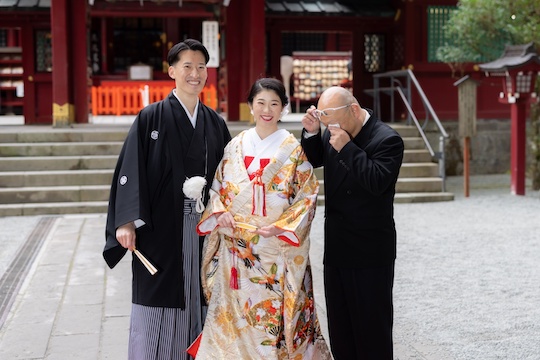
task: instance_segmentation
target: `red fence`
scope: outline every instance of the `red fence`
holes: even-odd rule
[[[93,86],[91,90],[91,107],[93,115],[135,115],[146,105],[163,99],[172,91],[172,86],[116,85],[101,85],[99,86]],[[213,84],[204,88],[200,96],[202,102],[216,111],[218,105],[217,94],[217,90]]]

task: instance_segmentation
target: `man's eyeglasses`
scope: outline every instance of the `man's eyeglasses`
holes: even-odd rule
[[[327,116],[328,117],[334,115],[336,111],[346,108],[352,105],[353,104],[349,104],[334,108],[329,108],[321,110],[317,109],[313,110],[312,114],[320,121],[323,116]]]

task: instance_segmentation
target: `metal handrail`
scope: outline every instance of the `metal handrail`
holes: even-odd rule
[[[391,122],[395,120],[394,113],[395,104],[394,97],[394,93],[397,92],[407,109],[407,125],[411,125],[411,121],[416,126],[431,156],[438,160],[439,168],[439,175],[442,179],[442,191],[446,191],[445,156],[445,141],[449,136],[439,119],[415,76],[411,69],[392,71],[374,75],[374,89],[365,92],[373,96],[374,100],[374,111],[380,117],[380,92],[386,93],[390,96],[391,106]],[[420,97],[426,113],[426,118],[423,125],[420,124],[412,108],[412,86],[413,84]],[[431,116],[439,132],[439,152],[434,151],[424,131]],[[380,87],[380,79],[390,78],[390,87]],[[406,80],[406,86],[404,87],[398,78],[403,78],[404,76]]]
[[[420,133],[421,136],[424,141],[425,144],[432,157],[436,157],[436,154],[428,140],[423,129],[418,120],[406,98],[401,87],[397,87],[397,91],[402,99],[406,107],[408,112]]]

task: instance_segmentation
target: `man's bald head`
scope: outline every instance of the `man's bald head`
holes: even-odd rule
[[[358,104],[358,102],[351,93],[351,92],[344,88],[339,86],[334,86],[326,89],[321,95],[318,102],[318,109],[331,108],[336,107],[348,104],[354,103]]]
[[[351,138],[354,138],[360,131],[363,125],[365,117],[365,111],[363,111],[358,102],[351,92],[344,88],[338,86],[334,86],[325,90],[321,95],[319,99],[317,109],[325,112],[327,115],[319,120],[326,126],[333,123],[338,123],[342,129],[348,133]]]

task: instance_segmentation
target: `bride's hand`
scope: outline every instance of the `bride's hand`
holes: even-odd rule
[[[217,217],[217,222],[220,227],[234,228],[236,225],[236,223],[233,216],[230,212],[224,212]]]
[[[269,237],[276,236],[282,233],[283,231],[273,225],[269,225],[271,226],[266,226],[259,228],[253,232],[267,238]]]

